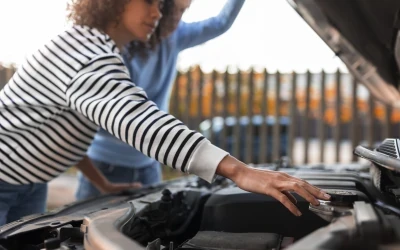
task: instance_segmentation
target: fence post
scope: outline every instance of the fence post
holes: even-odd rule
[[[170,111],[177,119],[181,120],[179,108],[179,80],[182,72],[178,71],[176,76],[175,81],[172,92],[172,98],[170,101]]]
[[[335,96],[336,110],[335,114],[336,116],[336,126],[334,132],[335,144],[336,148],[335,153],[335,161],[338,162],[340,161],[340,150],[341,122],[341,115],[340,117],[341,111],[341,73],[339,69],[336,72],[336,98]]]
[[[236,107],[236,121],[234,131],[235,138],[234,149],[234,156],[238,158],[239,159],[241,158],[240,155],[241,137],[240,124],[240,119],[241,113],[240,115],[241,101],[241,91],[242,79],[240,70],[238,69],[237,75],[236,100],[237,100]]]
[[[211,103],[210,108],[210,121],[211,127],[210,139],[211,143],[215,144],[214,125],[213,119],[215,116],[215,106],[217,105],[216,102],[216,91],[217,75],[217,71],[215,70],[213,70],[212,75],[212,92],[210,100]],[[219,144],[218,146],[220,146]]]
[[[309,155],[309,123],[310,103],[310,93],[312,76],[309,70],[308,70],[306,74],[306,93],[305,108],[305,112],[303,120],[303,126],[304,146],[304,163],[308,163],[309,162],[309,158],[308,153]]]
[[[275,121],[273,129],[273,161],[279,160],[280,156],[280,105],[280,95],[281,75],[279,71],[277,71],[276,74],[275,98]]]
[[[326,106],[325,99],[325,92],[326,78],[326,74],[324,70],[322,70],[321,75],[321,81],[320,100],[320,118],[318,124],[319,122],[319,134],[320,148],[320,152],[319,159],[320,157],[320,162],[324,162],[325,158],[325,131],[326,133],[325,124],[325,116],[324,118]]]
[[[186,74],[187,83],[186,88],[186,99],[185,104],[186,102],[185,108],[186,112],[185,117],[185,124],[189,126],[188,127],[192,129],[192,120],[190,117],[191,106],[192,94],[192,68],[189,68],[189,69]]]
[[[203,97],[204,79],[204,74],[200,67],[198,68],[199,72],[199,76],[198,93],[198,108],[197,112],[198,124],[198,129],[200,129],[199,126],[203,119]]]
[[[269,154],[268,139],[268,130],[267,121],[268,121],[267,117],[268,113],[267,114],[268,106],[268,83],[269,81],[268,76],[269,76],[267,71],[265,68],[264,73],[264,78],[263,87],[262,100],[261,109],[262,123],[260,129],[261,129],[260,134],[260,140],[259,159],[258,163],[266,163],[267,161],[267,155]]]
[[[293,162],[294,158],[294,152],[293,154],[294,148],[294,143],[295,139],[296,127],[295,128],[296,123],[297,111],[296,113],[297,107],[297,79],[297,74],[296,72],[292,72],[292,80],[291,85],[292,83],[292,89],[290,105],[290,119],[289,130],[288,151],[288,155],[289,157]]]
[[[253,105],[254,85],[254,69],[250,69],[252,70],[249,73],[248,80],[249,88],[248,97],[247,102],[248,100],[247,106],[248,106],[247,110],[249,122],[246,128],[246,153],[245,162],[248,163],[253,163],[253,123],[252,125],[253,117]]]
[[[221,143],[220,147],[223,149],[227,149],[227,129],[226,120],[228,116],[229,95],[229,75],[228,68],[226,68],[226,71],[224,75],[224,92],[225,94],[223,100],[223,112],[222,110],[223,116],[223,123],[222,136]]]

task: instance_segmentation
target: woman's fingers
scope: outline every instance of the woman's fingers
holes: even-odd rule
[[[286,195],[293,204],[297,204],[297,201],[295,197],[288,191],[283,191],[282,193]]]
[[[296,182],[305,189],[311,194],[315,197],[322,200],[329,200],[330,198],[331,197],[320,189],[316,187],[301,179],[300,179],[293,177],[292,177],[294,180]]]
[[[317,200],[315,196],[314,196],[307,190],[305,185],[304,184],[300,184],[296,182],[287,182],[283,183],[284,186],[282,191],[294,191],[305,199],[312,204],[316,206],[319,205],[319,201]]]
[[[293,202],[291,202],[287,195],[284,194],[275,189],[273,189],[267,194],[273,197],[283,204],[285,207],[295,215],[297,216],[301,216],[301,213],[299,209],[295,206]]]
[[[320,189],[310,184],[306,181],[289,175],[285,173],[278,173],[277,176],[276,180],[281,182],[278,186],[282,192],[283,191],[286,190],[297,191],[301,192],[303,197],[307,199],[309,202],[315,204],[312,201],[310,196],[302,191],[304,190],[311,194],[314,198],[324,200],[329,200],[330,198],[331,197]],[[292,182],[289,185],[288,182]],[[289,188],[294,188],[292,189]]]

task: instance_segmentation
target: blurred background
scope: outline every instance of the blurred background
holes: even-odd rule
[[[186,123],[192,129],[200,131],[214,143],[227,150],[236,157],[247,163],[288,162],[292,164],[348,163],[359,161],[352,152],[356,144],[372,146],[386,138],[399,136],[400,110],[392,109],[373,102],[367,90],[352,79],[344,65],[285,0],[248,0],[230,30],[221,36],[202,45],[180,53],[178,68],[179,73],[173,90],[170,105],[171,113]],[[0,87],[4,86],[25,56],[69,26],[65,17],[67,0],[0,0]],[[51,182],[49,207],[53,208],[72,201],[76,185],[75,170]],[[198,21],[218,14],[227,0],[195,0],[184,16],[184,22]],[[164,167],[164,179],[175,178],[177,174]]]
[[[193,65],[200,65],[204,70],[209,71],[213,69],[223,70],[227,65],[236,66],[244,69],[254,66],[263,68],[265,67],[272,71],[280,70],[286,72],[294,70],[304,72],[308,69],[314,72],[324,69],[328,71],[335,71],[339,66],[342,70],[346,70],[342,63],[297,14],[285,0],[250,0],[245,3],[238,17],[230,30],[223,35],[203,45],[186,51],[180,55],[179,66],[183,70]],[[26,55],[34,50],[70,25],[66,21],[66,8],[67,0],[0,0],[0,21],[1,25],[0,34],[2,38],[0,42],[0,61],[4,63],[20,63]],[[188,22],[202,20],[209,17],[217,15],[227,0],[195,0],[189,10],[185,13],[183,20]]]

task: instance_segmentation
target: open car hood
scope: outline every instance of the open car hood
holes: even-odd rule
[[[377,1],[355,0],[340,1],[336,0],[287,0],[300,15],[314,30],[346,65],[354,77],[368,88],[375,98],[386,104],[399,107],[400,103],[399,85],[400,81],[400,35],[399,31],[400,27],[400,1],[396,0],[381,0]]]

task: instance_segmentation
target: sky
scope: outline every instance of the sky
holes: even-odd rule
[[[346,72],[345,66],[305,22],[301,18],[289,4],[286,0],[247,0],[234,24],[229,31],[219,37],[199,46],[183,51],[180,55],[178,62],[178,67],[184,69],[199,63],[206,72],[215,69],[222,70],[229,66],[237,67],[244,69],[251,67],[266,68],[271,72],[278,70],[285,72],[295,71],[303,72],[309,69],[313,72],[317,72],[323,69],[331,73],[339,68]],[[43,44],[70,26],[66,21],[66,0],[0,0],[0,63],[21,63],[26,55],[30,54]],[[227,0],[195,0],[189,10],[185,13],[183,20],[189,22],[202,20],[217,15]]]

